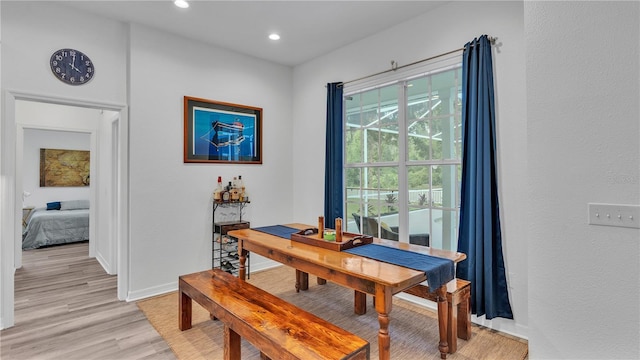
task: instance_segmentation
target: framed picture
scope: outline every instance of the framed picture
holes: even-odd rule
[[[262,164],[262,108],[214,101],[184,96],[184,163],[229,163]]]
[[[50,149],[40,148],[40,187],[81,187],[90,185],[90,151],[78,150],[54,149]]]

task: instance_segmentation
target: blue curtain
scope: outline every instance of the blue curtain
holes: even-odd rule
[[[459,230],[458,251],[467,254],[467,259],[457,265],[457,277],[471,281],[471,294],[472,312],[478,316],[486,315],[487,320],[496,317],[513,319],[507,287],[502,248],[496,173],[494,91],[492,65],[491,45],[488,36],[484,35],[465,45],[463,54],[462,77],[462,118],[463,144],[460,223]]]
[[[326,135],[325,158],[325,181],[324,214],[325,227],[333,228],[335,223],[335,218],[342,217],[343,211],[343,103],[343,88],[342,83],[329,83],[327,86],[327,104]]]

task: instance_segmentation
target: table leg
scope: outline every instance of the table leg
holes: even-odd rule
[[[296,274],[295,285],[296,293],[299,293],[301,285],[301,279],[302,273],[301,271],[296,269]]]
[[[376,285],[376,298],[375,307],[378,314],[378,319],[380,327],[378,334],[378,338],[379,360],[390,360],[390,345],[389,324],[390,320],[389,315],[392,308],[392,295],[391,290],[381,285]]]
[[[449,328],[447,330],[448,353],[452,354],[457,351],[457,346],[458,320],[458,305],[453,305],[453,301],[451,302],[447,302],[448,310],[448,317],[447,324]]]
[[[245,265],[247,257],[247,251],[243,249],[243,241],[242,239],[238,239],[238,243],[239,265],[239,273],[238,277],[242,280],[246,280],[246,269]]]
[[[181,331],[190,329],[192,326],[192,299],[188,295],[181,291],[179,291],[179,328]]]
[[[448,332],[448,328],[447,324],[448,320],[448,309],[446,285],[444,285],[436,290],[437,298],[438,317],[439,329],[440,341],[438,346],[440,353],[442,359],[446,359],[447,354],[449,350],[447,338]]]
[[[366,300],[366,293],[365,293],[355,290],[354,293],[354,313],[358,315],[361,315],[366,314],[367,309]]]
[[[301,271],[296,269],[296,285],[295,283],[296,292],[298,292],[301,290],[305,291],[308,290],[308,273]]]

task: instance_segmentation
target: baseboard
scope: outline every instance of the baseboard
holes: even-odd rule
[[[129,302],[141,300],[147,298],[165,294],[178,290],[178,284],[177,279],[175,282],[169,283],[135,291],[132,291],[128,293],[126,301]]]
[[[145,289],[129,292],[126,301],[130,302],[132,301],[136,301],[155,296],[158,296],[178,290],[178,283],[177,280],[175,282],[159,285]],[[253,273],[262,271],[285,265],[269,259],[262,258],[263,261],[255,261],[254,263],[250,263],[249,272],[248,274],[250,279],[251,273]]]
[[[95,258],[99,263],[108,275],[114,275],[118,274],[114,271],[111,271],[111,267],[109,265],[108,260],[107,262],[99,252],[95,257]]]
[[[284,266],[284,265],[278,262],[272,261],[268,262],[261,263],[251,267],[251,270],[249,276],[252,273],[263,271],[282,266]]]
[[[136,301],[144,299],[169,293],[178,290],[178,284],[177,279],[175,282],[159,285],[144,289],[129,292],[126,301],[129,302]],[[249,278],[251,273],[267,270],[279,266],[284,266],[278,262],[270,261],[265,262],[261,262],[253,266],[253,263],[250,269]]]
[[[482,326],[490,328],[498,332],[510,335],[521,339],[528,340],[528,328],[518,324],[509,319],[499,318],[495,318],[491,320],[487,320],[484,316],[479,317],[472,315],[471,319],[472,323]]]

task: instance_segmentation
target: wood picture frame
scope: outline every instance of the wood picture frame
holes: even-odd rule
[[[184,96],[184,163],[227,163],[250,164],[262,164],[262,108],[216,101],[193,97]]]

